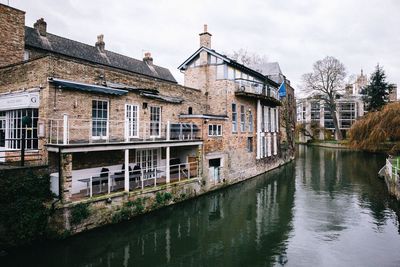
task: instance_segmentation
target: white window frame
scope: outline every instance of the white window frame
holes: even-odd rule
[[[251,110],[249,110],[249,117],[248,128],[249,132],[253,132],[254,131],[253,120],[253,115]]]
[[[222,125],[220,124],[209,124],[208,129],[208,136],[212,137],[213,136],[222,136]]]
[[[127,133],[128,138],[139,138],[140,121],[140,117],[139,106],[134,104],[126,104],[125,107],[125,121]],[[136,109],[136,135],[134,132],[133,125],[130,121],[133,117],[132,115],[134,114],[133,107],[137,108]],[[131,109],[130,110],[130,117],[128,117],[128,105]]]
[[[245,132],[246,130],[246,114],[245,107],[244,105],[240,105],[240,130],[241,132]]]
[[[150,106],[150,113],[149,111],[150,118],[149,133],[151,138],[159,138],[161,135],[161,128],[162,114],[162,110],[160,106]],[[152,121],[152,109],[155,108],[159,110],[159,114],[158,129],[158,133],[157,135],[153,135],[152,132],[152,124],[158,122],[156,121]]]
[[[109,111],[110,109],[109,100],[101,99],[92,99],[92,103],[91,107],[92,115],[91,134],[92,135],[91,137],[93,140],[108,139],[109,135],[109,115],[110,117]],[[93,101],[102,102],[106,102],[107,104],[107,110],[106,127],[106,135],[104,136],[94,136],[93,133],[93,124],[95,120],[94,121],[93,114]],[[97,120],[100,121],[102,120]]]
[[[231,108],[232,106],[232,133],[237,133],[238,131],[238,120],[237,105],[236,103],[232,103]],[[235,107],[235,112],[233,108],[233,107]]]

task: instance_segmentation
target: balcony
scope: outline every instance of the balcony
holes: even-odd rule
[[[277,106],[281,105],[279,99],[278,89],[270,87],[266,88],[265,87],[264,83],[259,82],[240,78],[236,78],[235,81],[235,95],[244,97],[251,98],[259,99],[268,104],[273,106]]]
[[[101,196],[107,196],[113,193],[125,191],[125,166],[120,164],[120,165],[105,166],[72,171],[71,192],[71,201],[76,201]],[[173,183],[195,179],[199,178],[199,163],[197,162],[188,162],[173,164],[169,166],[154,166],[141,168],[139,163],[129,163],[129,180],[128,184],[129,192],[157,189],[159,187],[168,183]],[[58,194],[58,173],[51,173],[51,189],[53,193]],[[169,173],[168,179],[167,172]]]
[[[49,119],[47,125],[48,130],[47,143],[49,147],[65,146],[74,147],[79,147],[79,145],[90,145],[121,144],[165,142],[181,142],[200,141],[201,137],[201,130],[197,125],[192,123],[173,122],[169,122],[164,123],[156,121],[140,122],[134,122],[126,120],[104,120],[82,119],[71,119],[66,115],[61,119]]]

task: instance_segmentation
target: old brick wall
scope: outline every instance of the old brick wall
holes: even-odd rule
[[[24,39],[25,33],[24,29],[25,21],[25,12],[19,10],[5,5],[0,3],[0,67],[11,64],[17,63],[23,60],[24,52]]]

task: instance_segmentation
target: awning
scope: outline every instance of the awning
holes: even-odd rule
[[[129,92],[126,90],[116,89],[104,86],[100,86],[91,84],[82,83],[74,81],[70,81],[61,79],[53,78],[48,78],[48,81],[56,86],[57,88],[66,89],[76,90],[88,92],[104,94],[115,95],[119,96],[127,94]]]
[[[154,99],[161,101],[170,103],[179,104],[183,102],[183,100],[182,98],[167,96],[163,95],[153,94],[142,92],[141,91],[140,95],[146,97]]]

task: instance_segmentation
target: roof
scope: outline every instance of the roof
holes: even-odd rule
[[[48,78],[49,82],[60,88],[75,90],[81,91],[98,93],[103,94],[115,95],[119,96],[127,94],[129,92],[126,90],[116,89],[104,86],[95,85],[66,80],[54,78]]]
[[[121,55],[107,50],[102,54],[97,47],[86,44],[49,33],[44,36],[40,36],[37,30],[33,28],[25,26],[25,45],[31,47],[66,56],[82,60],[124,70],[167,81],[177,83],[174,77],[168,69],[154,65],[150,68],[144,61]]]
[[[242,64],[241,64],[234,60],[213,50],[206,47],[202,46],[178,67],[179,70],[185,70],[190,62],[202,51],[206,51],[211,54],[224,61],[228,64],[243,71],[263,80],[267,80],[273,84],[278,85],[273,81],[263,74]]]

